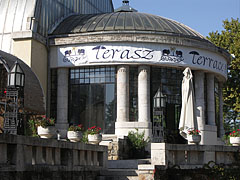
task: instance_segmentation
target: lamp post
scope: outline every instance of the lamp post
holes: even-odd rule
[[[24,91],[25,75],[18,61],[15,61],[14,65],[10,68],[11,69],[6,68],[8,73],[7,87],[6,96],[5,110],[4,119],[4,133],[17,134],[23,134],[23,123],[22,121],[23,117],[22,115],[23,111],[22,112],[18,111],[22,108],[23,109]]]

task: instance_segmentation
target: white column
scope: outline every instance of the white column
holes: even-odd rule
[[[56,126],[57,128],[60,132],[61,138],[66,138],[67,129],[69,125],[68,124],[68,76],[69,72],[68,68],[59,68],[58,71],[58,82],[57,89],[57,122]]]
[[[150,74],[150,70],[149,66],[139,66],[138,71],[139,75],[138,73],[138,122],[150,122],[150,77],[149,72]]]
[[[220,122],[220,138],[224,136],[225,132],[224,127],[223,123],[224,124],[223,120],[224,122],[223,115],[223,95],[222,91],[223,85],[220,81],[219,83],[219,98],[220,112],[219,111],[220,115],[220,120],[219,118]]]
[[[205,117],[204,113],[205,111],[204,100],[205,102],[204,95],[204,72],[199,71],[195,71],[194,73],[195,77],[194,76],[195,82],[195,90],[196,114],[198,124],[198,128],[201,130],[203,130],[205,123]]]
[[[118,66],[117,73],[117,122],[128,122],[129,120],[129,67],[127,66]]]
[[[208,117],[208,124],[211,125],[215,126],[216,125],[215,122],[215,106],[214,89],[214,75],[212,74],[207,74],[207,105],[208,111],[207,109]]]
[[[128,135],[129,131],[136,131],[136,127],[141,132],[145,131],[145,138],[150,137],[151,139],[152,135],[152,125],[150,119],[150,102],[149,98],[150,93],[149,72],[149,67],[145,66],[143,66],[139,68],[138,86],[138,101],[139,107],[138,105],[139,118],[138,122],[129,122],[129,67],[124,66],[120,66],[118,67],[117,78],[117,120],[115,124],[115,133],[118,137],[119,138],[123,138],[123,137]]]

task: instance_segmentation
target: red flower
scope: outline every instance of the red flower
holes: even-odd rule
[[[8,92],[5,90],[4,93],[5,94]]]
[[[238,128],[237,131],[240,131]]]
[[[234,134],[236,131],[233,131]]]

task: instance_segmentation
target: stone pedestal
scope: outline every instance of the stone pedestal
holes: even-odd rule
[[[139,132],[143,132],[144,130],[145,134],[145,138],[150,137],[151,139],[152,135],[152,123],[150,122],[123,122],[125,123],[121,122],[116,122],[115,125],[115,133],[118,137],[119,138],[123,139],[125,135],[126,136],[127,136],[129,131],[136,131],[136,128],[139,129]]]
[[[217,126],[207,125],[205,125],[203,130],[201,130],[201,145],[218,145],[217,134]]]

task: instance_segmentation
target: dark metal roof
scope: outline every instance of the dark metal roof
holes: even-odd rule
[[[66,34],[83,33],[109,31],[112,33],[122,31],[120,32],[139,31],[145,31],[153,33],[168,34],[180,36],[186,36],[198,38],[205,39],[204,37],[195,31],[188,27],[178,22],[162,17],[154,15],[144,13],[134,12],[114,12],[112,13],[101,14],[81,15],[73,15],[67,18],[63,21],[55,28],[51,34],[55,35]]]
[[[12,67],[16,60],[19,63],[25,74],[25,78],[24,97],[24,106],[25,110],[28,110],[34,112],[32,113],[41,114],[45,114],[45,103],[43,90],[39,81],[37,77],[30,67],[21,60],[14,56],[10,54],[0,50],[0,55],[5,61],[8,66],[8,67]]]

